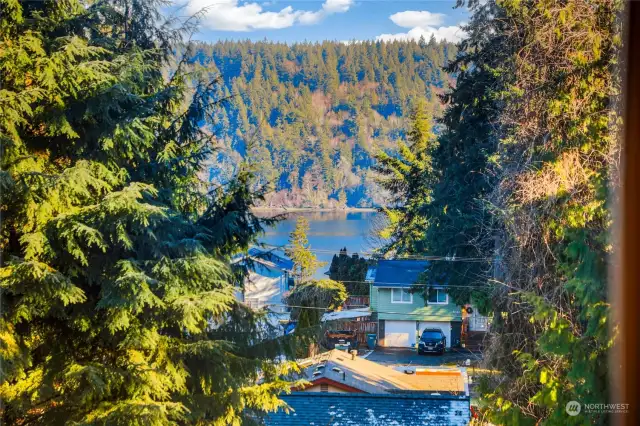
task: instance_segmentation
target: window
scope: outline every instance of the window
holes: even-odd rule
[[[443,289],[431,289],[429,290],[428,301],[427,299],[428,304],[447,304],[448,302],[448,296],[445,290]]]
[[[392,297],[391,302],[394,303],[408,303],[408,304],[413,302],[413,296],[409,291],[408,289],[392,289]]]
[[[442,332],[441,331],[429,330],[424,330],[422,334],[421,338],[426,339],[442,339],[444,336]]]

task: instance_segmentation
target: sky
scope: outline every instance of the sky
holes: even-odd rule
[[[469,19],[467,8],[455,8],[455,0],[231,0],[174,0],[175,5],[166,12],[183,17],[190,16],[202,10],[202,15],[199,32],[192,38],[198,40],[214,42],[220,40],[266,40],[291,43],[295,42],[332,40],[345,42],[363,40],[419,39],[422,35],[428,40],[432,34],[439,40],[444,39],[455,42],[465,36],[460,27]]]

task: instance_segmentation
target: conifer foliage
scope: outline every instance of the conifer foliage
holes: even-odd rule
[[[492,424],[519,425],[608,424],[607,413],[585,410],[572,417],[564,409],[572,399],[588,405],[607,403],[607,356],[615,341],[607,291],[607,260],[616,248],[607,240],[612,220],[608,199],[618,186],[617,175],[620,148],[616,137],[620,118],[615,110],[621,85],[615,71],[621,46],[619,13],[624,3],[614,0],[486,0],[458,1],[470,7],[474,15],[465,29],[469,37],[459,44],[459,54],[448,70],[458,76],[456,87],[443,98],[449,103],[442,119],[444,127],[433,161],[438,174],[430,202],[423,203],[429,192],[402,193],[404,206],[421,203],[426,227],[420,242],[428,253],[461,260],[457,262],[434,262],[425,274],[427,280],[445,279],[458,288],[448,290],[458,303],[472,301],[485,312],[493,312],[492,324],[483,362],[498,372],[479,381],[480,403],[483,419]],[[389,169],[403,182],[410,165],[393,160],[398,166]],[[413,236],[398,234],[395,246],[416,246]]]
[[[199,126],[216,105],[210,95],[213,84],[184,73],[179,63],[169,79],[162,75],[172,47],[184,34],[158,14],[162,0],[50,1],[26,9],[19,0],[0,0],[0,41],[1,247],[0,390],[3,424],[237,424],[257,420],[262,411],[281,406],[276,394],[289,387],[280,377],[289,365],[269,363],[282,347],[264,341],[262,322],[235,302],[228,258],[234,252],[247,247],[262,223],[247,211],[255,201],[248,188],[250,174],[243,169],[227,187],[210,190],[197,177],[212,149],[211,135]]]
[[[307,218],[301,215],[296,220],[296,224],[295,229],[291,232],[289,240],[289,247],[285,250],[286,254],[294,263],[294,268],[293,272],[294,278],[298,283],[303,283],[311,278],[317,269],[325,265],[325,262],[318,261],[316,255],[311,249],[307,235],[310,229],[309,222]]]
[[[446,41],[437,42],[433,36],[430,40],[410,41],[341,43],[336,41],[285,44],[266,41],[220,41],[213,44],[201,43],[197,45],[197,61],[221,73],[224,93],[231,96],[230,102],[216,112],[217,121],[225,124],[217,134],[225,146],[225,163],[230,171],[241,158],[253,157],[257,162],[256,175],[261,184],[271,184],[271,191],[265,195],[264,206],[313,207],[334,208],[383,205],[387,195],[375,183],[371,167],[374,162],[373,155],[377,150],[395,152],[397,140],[405,137],[405,126],[413,103],[418,99],[425,99],[429,113],[439,117],[442,107],[438,95],[444,93],[454,83],[455,77],[441,68],[456,57],[455,45]]]
[[[351,295],[369,295],[369,285],[365,281],[368,268],[372,262],[363,257],[361,257],[355,252],[349,255],[346,246],[342,249],[340,249],[339,254],[333,256],[329,269],[329,276],[331,280],[343,282],[350,296]]]
[[[376,157],[378,162],[374,168],[380,175],[378,179],[380,185],[392,194],[394,205],[383,209],[388,221],[386,228],[381,231],[381,237],[389,242],[383,250],[400,255],[424,253],[423,237],[427,221],[423,211],[432,200],[432,189],[436,176],[433,166],[432,154],[437,146],[437,140],[432,131],[432,118],[427,109],[427,103],[423,100],[419,100],[414,107],[410,117],[410,126],[407,135],[408,143],[399,142],[398,155],[391,155],[384,152],[379,152]]]

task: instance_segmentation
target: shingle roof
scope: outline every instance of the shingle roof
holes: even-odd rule
[[[261,249],[257,247],[253,247],[248,250],[248,256],[256,260],[261,260],[272,263],[272,264],[280,269],[288,271],[293,270],[294,262],[283,254],[274,250],[267,250]]]
[[[353,360],[350,354],[336,349],[302,361],[304,378],[310,382],[324,378],[355,388],[367,393],[384,394],[408,392],[416,392],[429,393],[434,392],[466,395],[464,372],[458,369],[437,369],[426,371],[422,374],[407,374],[357,356]]]
[[[267,416],[264,423],[269,426],[364,426],[368,425],[409,426],[423,425],[436,426],[460,426],[467,425],[470,419],[469,397],[462,398],[450,397],[438,397],[419,395],[379,395],[344,393],[316,393],[295,392],[281,397],[293,411],[288,413],[282,410]]]
[[[376,268],[374,286],[385,287],[406,287],[419,282],[419,276],[429,265],[429,261],[400,259],[398,260],[379,260]]]

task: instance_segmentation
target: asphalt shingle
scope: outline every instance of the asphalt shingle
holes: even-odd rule
[[[323,426],[414,426],[418,425],[429,426],[460,426],[467,425],[470,419],[469,397],[461,397],[413,395],[383,395],[340,393],[313,393],[295,392],[281,398],[294,410],[287,413],[283,410],[271,414],[264,420],[267,426],[300,426],[304,425]]]
[[[374,286],[393,287],[406,287],[419,282],[419,276],[427,268],[429,263],[427,261],[411,260],[379,260],[376,268]]]
[[[338,350],[333,350],[302,361],[303,371],[303,378],[311,382],[320,379],[328,379],[339,384],[343,384],[364,392],[378,394],[406,392],[438,392],[459,395],[465,393],[464,376],[460,369],[440,369],[425,371],[420,374],[405,374],[394,369],[365,359],[357,356],[352,359],[351,354]]]

